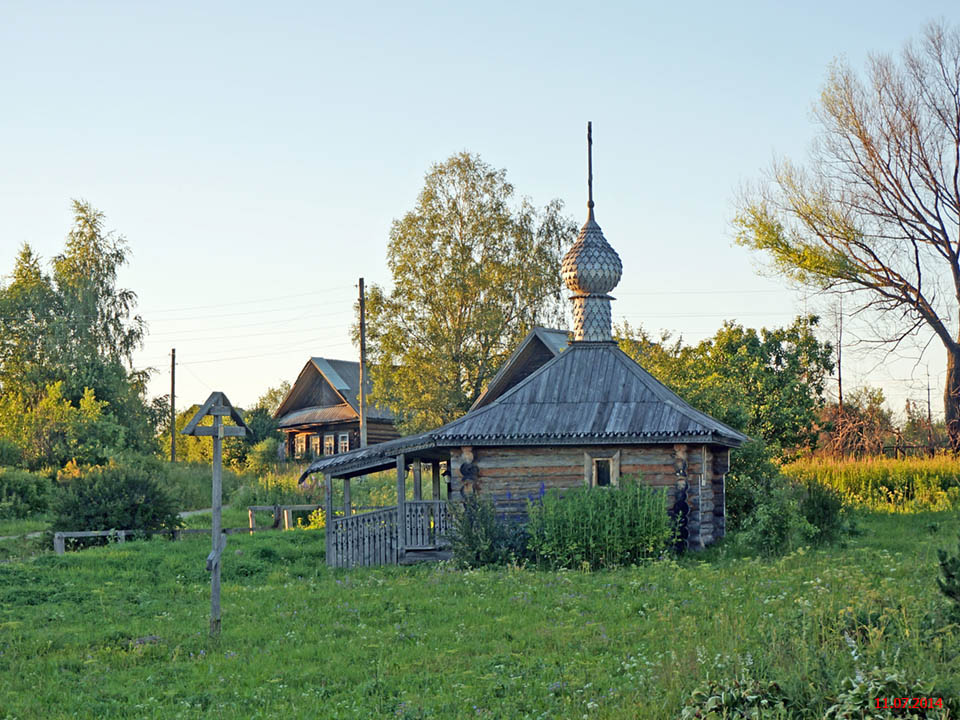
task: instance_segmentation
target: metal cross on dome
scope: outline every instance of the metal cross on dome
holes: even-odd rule
[[[212,549],[207,558],[206,569],[211,572],[211,607],[210,634],[214,636],[219,635],[221,622],[220,601],[220,588],[221,558],[226,542],[226,536],[222,532],[222,445],[224,437],[244,437],[249,430],[248,426],[223,392],[215,391],[209,397],[182,431],[181,434],[193,436],[211,436],[213,441],[212,488],[212,525],[211,529]],[[212,416],[213,420],[212,425],[200,426],[201,421],[208,416]],[[223,421],[228,416],[236,425],[225,425]]]

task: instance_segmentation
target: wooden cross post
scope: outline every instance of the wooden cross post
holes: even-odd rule
[[[222,392],[213,392],[182,432],[187,435],[212,436],[213,442],[211,551],[206,560],[206,569],[211,572],[211,602],[210,635],[214,637],[219,635],[221,627],[220,587],[222,555],[226,545],[226,536],[222,532],[222,445],[224,437],[243,437],[248,429],[238,412],[232,406]],[[200,421],[207,415],[213,416],[213,426],[199,426]],[[232,426],[224,425],[223,421],[228,415],[237,424]]]

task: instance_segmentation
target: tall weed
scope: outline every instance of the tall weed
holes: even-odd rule
[[[556,490],[549,491],[540,500],[529,503],[529,548],[539,563],[552,568],[597,568],[631,564],[666,553],[674,542],[675,528],[667,513],[665,492],[644,486],[637,478],[622,478],[620,486],[615,488],[577,488],[568,490],[562,495]]]
[[[960,460],[946,455],[930,458],[907,458],[903,459],[875,458],[839,460],[823,458],[802,459],[782,466],[782,471],[785,476],[805,484],[815,482],[834,489],[841,495],[845,503],[855,507],[891,513],[907,513],[948,510],[960,507]]]

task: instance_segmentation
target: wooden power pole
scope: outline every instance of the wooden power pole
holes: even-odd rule
[[[171,463],[176,463],[176,453],[175,410],[175,377],[176,353],[175,348],[171,349],[171,380],[170,403],[170,433],[171,437],[170,458]]]
[[[360,416],[360,448],[367,448],[366,387],[366,361],[365,338],[365,303],[364,278],[360,277],[359,282],[359,299],[360,359],[360,388],[359,392]]]

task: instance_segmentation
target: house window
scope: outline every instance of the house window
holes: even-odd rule
[[[350,449],[349,433],[339,433],[339,445],[338,452],[343,453],[348,452]]]
[[[324,444],[323,455],[330,455],[334,454],[335,449],[334,438],[334,434],[325,434],[324,437]]]
[[[620,473],[620,460],[621,454],[620,450],[610,451],[597,450],[597,451],[584,451],[584,483],[590,487],[609,487],[618,485]]]
[[[609,487],[611,484],[611,458],[595,458],[593,461],[593,485],[597,487]]]
[[[306,452],[306,435],[300,434],[295,437],[295,455],[299,458],[304,456]]]
[[[320,455],[321,445],[320,443],[321,439],[319,435],[312,435],[310,438],[310,449],[312,457],[317,457]]]

